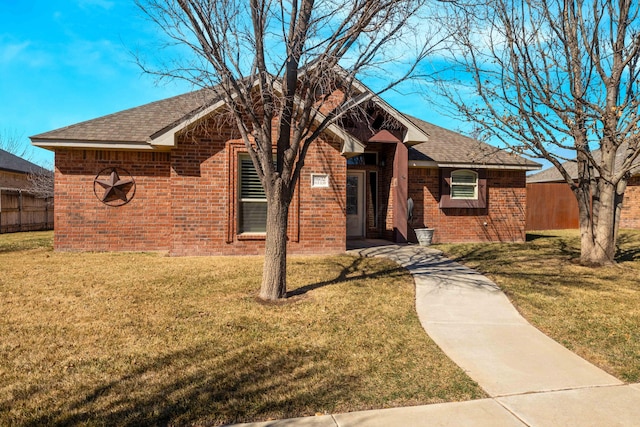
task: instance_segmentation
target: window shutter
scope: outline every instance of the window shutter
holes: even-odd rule
[[[464,173],[454,174],[456,180],[452,183],[452,173],[457,170],[450,168],[442,168],[440,171],[440,199],[439,208],[461,208],[474,209],[487,207],[487,190],[486,169],[480,169],[472,170],[477,174],[477,198],[468,199],[466,198],[451,198],[452,192],[458,197],[474,197],[468,193],[476,190],[470,185],[455,185],[458,184],[466,184],[468,180],[472,178],[472,175],[465,176]],[[467,196],[464,195],[466,191]]]
[[[241,161],[241,199],[266,199],[266,197],[262,184],[254,167],[252,160],[244,158]]]
[[[238,222],[238,231],[241,233],[262,233],[266,232],[267,207],[266,195],[255,168],[251,159],[241,155],[239,160],[240,180],[240,194]]]

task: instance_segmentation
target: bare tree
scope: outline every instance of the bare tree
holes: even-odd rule
[[[345,112],[369,100],[372,94],[362,95],[355,79],[369,72],[388,80],[379,85],[378,94],[413,76],[417,64],[440,45],[442,37],[425,30],[431,22],[421,20],[427,0],[296,0],[284,1],[260,0],[138,0],[138,6],[167,34],[170,46],[178,49],[176,60],[162,60],[163,66],[154,68],[141,63],[144,70],[163,78],[182,78],[200,87],[213,88],[225,100],[265,190],[267,201],[267,220],[264,267],[260,298],[271,300],[286,297],[286,234],[289,208],[309,147],[331,124],[336,123]]]
[[[462,114],[487,134],[498,138],[514,150],[547,160],[556,167],[578,200],[581,241],[581,261],[586,264],[602,265],[614,262],[621,207],[628,179],[640,152],[638,128],[640,36],[639,3],[632,0],[488,0],[481,2],[460,0],[448,3],[449,23],[457,29],[455,35],[456,47],[450,51],[449,65],[439,87],[458,115]],[[577,166],[577,177],[568,169]]]
[[[21,136],[15,132],[10,132],[5,130],[5,131],[0,132],[0,149],[8,152],[24,159],[29,160],[31,159],[33,154],[31,145],[27,142],[23,141]]]
[[[28,178],[30,184],[29,191],[37,197],[47,199],[53,198],[54,194],[54,175],[53,171],[43,168],[38,168],[33,170],[29,173]]]

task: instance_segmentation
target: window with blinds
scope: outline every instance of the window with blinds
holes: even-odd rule
[[[248,155],[241,155],[239,159],[239,179],[240,177],[239,190],[240,197],[239,204],[238,229],[240,233],[266,233],[267,201],[265,193],[252,161]]]
[[[474,200],[478,198],[478,174],[469,170],[458,170],[451,173],[451,199],[461,199]]]

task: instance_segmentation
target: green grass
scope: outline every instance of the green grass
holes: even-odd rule
[[[438,245],[447,255],[491,277],[506,293],[518,309],[531,323],[563,345],[622,380],[628,382],[640,382],[640,231],[622,230],[618,243],[617,266],[594,268],[582,266],[578,264],[580,253],[578,231],[566,231],[539,232],[529,235],[526,244],[478,244]]]
[[[383,259],[364,259],[347,256],[293,257],[289,260],[289,289],[296,295],[283,304],[263,304],[256,299],[261,273],[261,257],[167,257],[157,254],[133,253],[57,253],[52,250],[52,232],[0,235],[0,425],[209,425],[461,400],[484,397],[484,392],[439,350],[421,328],[414,307],[414,284],[406,271]]]

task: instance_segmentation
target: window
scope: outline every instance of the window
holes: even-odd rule
[[[352,166],[370,166],[368,165],[374,166],[378,165],[378,153],[372,152],[365,152],[367,153],[360,154],[351,158],[347,159],[347,165]]]
[[[487,204],[487,188],[486,169],[479,169],[475,170],[444,168],[441,171],[440,204],[440,208],[463,208],[467,209],[486,208]]]
[[[478,174],[469,170],[459,170],[451,172],[451,188],[450,195],[451,199],[477,200],[478,196]]]
[[[369,187],[369,193],[367,199],[367,209],[368,227],[371,229],[376,229],[378,222],[378,189],[377,172],[369,172],[369,177],[368,181]]]
[[[238,228],[240,233],[266,233],[267,201],[265,193],[252,161],[248,155],[240,155],[238,168],[240,181],[239,186],[239,192],[240,196],[239,205]]]

